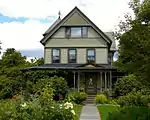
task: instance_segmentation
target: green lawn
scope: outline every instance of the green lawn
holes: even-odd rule
[[[98,106],[98,109],[100,113],[101,119],[102,120],[107,120],[107,115],[108,117],[109,112],[111,112],[117,109],[118,108],[120,107],[118,106],[113,106],[109,105],[111,106],[107,105],[102,105],[104,106]]]
[[[74,120],[79,120],[80,114],[82,109],[82,105],[74,105],[74,109],[76,114],[76,118],[75,116]]]

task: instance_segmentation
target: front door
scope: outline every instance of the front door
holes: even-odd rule
[[[97,78],[96,73],[94,73],[90,72],[92,73],[87,73],[85,74],[85,78],[86,86],[85,84],[86,90],[86,91],[88,94],[92,93],[90,94],[95,94],[97,89]]]

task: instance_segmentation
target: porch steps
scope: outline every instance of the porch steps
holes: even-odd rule
[[[94,99],[96,95],[97,94],[88,94],[88,97],[84,103],[87,104],[94,104]]]

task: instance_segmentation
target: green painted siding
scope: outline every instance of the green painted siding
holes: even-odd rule
[[[84,38],[86,39],[79,38],[77,39],[52,39],[47,42],[45,46],[46,47],[107,47],[106,44],[105,45],[102,39],[95,39],[97,38],[92,39],[88,39]]]
[[[83,62],[83,64],[86,63],[86,49],[84,48],[80,48],[82,49],[78,48],[77,51],[77,63],[78,63],[82,64]]]
[[[94,37],[100,37],[105,44],[107,42],[104,42],[104,41],[100,36],[92,27],[88,27],[88,37],[91,37],[89,38]]]
[[[108,53],[107,48],[96,48],[96,63],[99,64],[106,64],[108,63],[107,59]],[[87,61],[87,55],[86,57],[87,51],[86,51],[87,49],[85,48],[77,48],[77,63],[82,64],[86,63]],[[61,63],[68,63],[68,48],[62,48],[61,51],[61,56],[60,54],[61,59]],[[45,64],[47,64],[51,63],[52,59],[51,58],[51,48],[46,48],[45,51]]]
[[[52,37],[53,38],[65,38],[65,27],[61,27]]]
[[[108,62],[108,48],[96,48],[96,63],[99,64],[107,64]]]
[[[96,48],[96,63],[99,64],[106,64],[108,63],[107,58],[108,60],[108,50],[106,41],[104,41],[104,40],[92,27],[88,27],[88,38],[65,38],[65,27],[61,27],[46,43],[45,45],[46,49],[44,55],[45,53],[45,62],[46,64],[51,63],[51,48],[62,48],[61,53],[61,63],[68,63],[68,48],[73,47],[73,48],[77,48],[77,63],[83,64],[87,62],[86,53],[86,48]],[[87,24],[87,22],[76,13],[77,14],[72,15],[72,17],[71,17],[67,20],[65,24],[73,25],[78,24]]]
[[[61,49],[61,63],[65,64],[68,63],[68,49]]]
[[[45,64],[50,64],[52,60],[51,57],[51,49],[45,49],[44,53],[45,51],[44,55],[45,53],[45,59],[44,60]]]
[[[78,24],[76,25],[82,24],[83,25],[84,24],[88,24],[83,18],[82,19],[78,13],[74,13],[64,24],[65,25],[74,25]]]

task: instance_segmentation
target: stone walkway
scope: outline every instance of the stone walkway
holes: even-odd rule
[[[96,106],[97,105],[90,104],[86,104],[88,105],[83,106],[79,120],[100,120],[100,117],[99,112]]]

